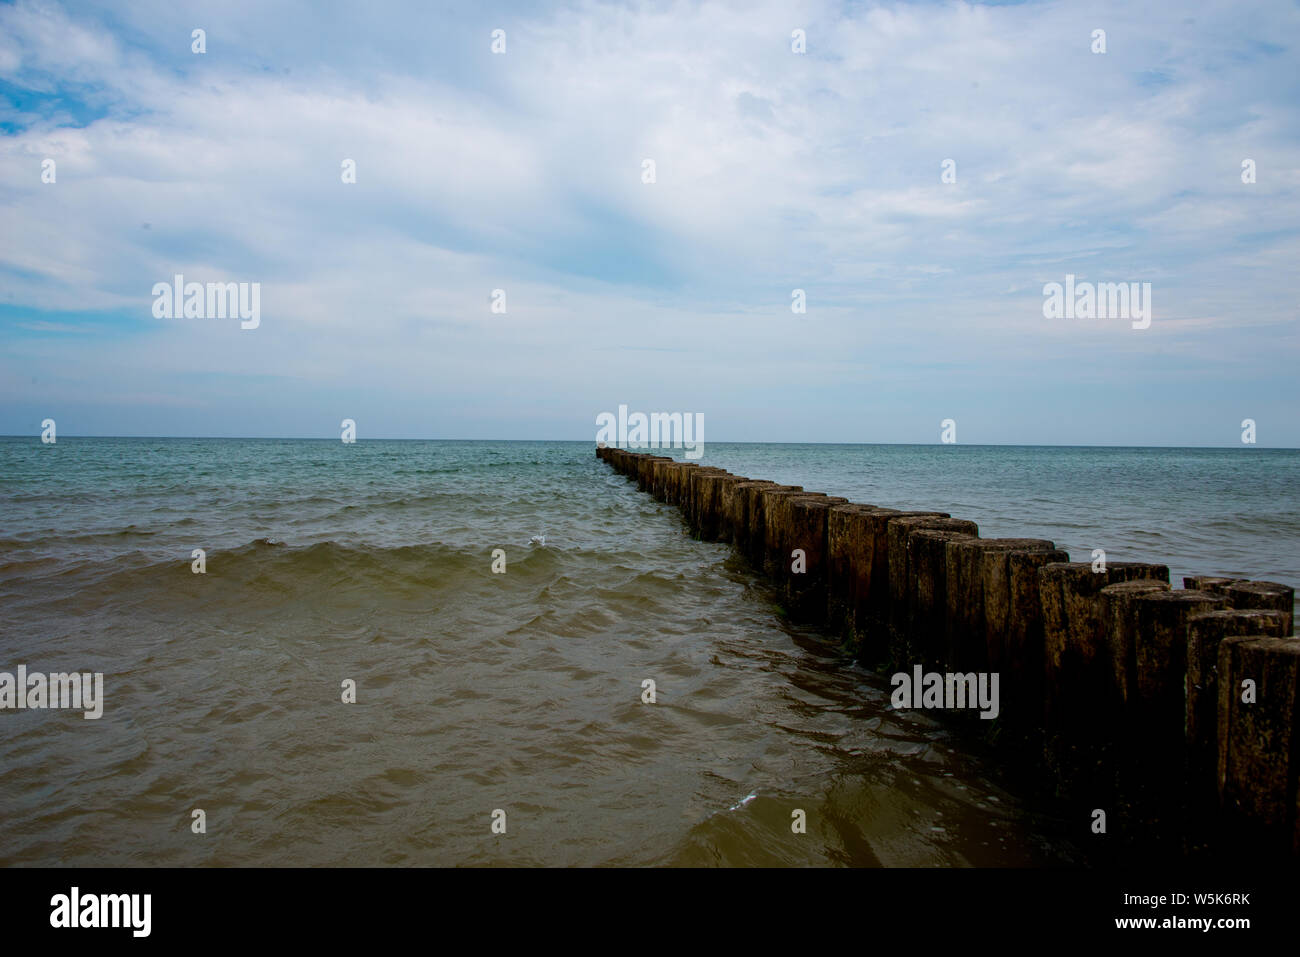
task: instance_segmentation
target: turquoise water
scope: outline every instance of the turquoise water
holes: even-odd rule
[[[727,546],[691,540],[675,509],[656,503],[596,460],[591,443],[61,439],[50,447],[33,438],[0,438],[0,670],[104,672],[104,718],[59,711],[0,711],[0,864],[505,865],[683,864],[1022,865],[1076,861],[1075,833],[1026,796],[974,747],[925,714],[891,712],[886,681],[851,665],[817,633],[783,622],[772,596]],[[1165,560],[1174,574],[1216,573],[1296,583],[1300,578],[1300,454],[1295,451],[752,445],[709,444],[703,463],[880,505],[938,508],[979,522],[982,534],[1049,537],[1081,559],[1100,546],[1111,560]],[[191,833],[192,809],[206,811],[208,833]],[[191,572],[194,548],[206,550],[206,575]],[[806,835],[789,829],[795,809],[808,815]],[[343,681],[356,681],[357,703],[341,702]],[[491,833],[494,810],[506,811],[506,834]],[[641,702],[644,680],[656,681],[656,703]],[[494,549],[505,551],[506,573],[492,573]]]

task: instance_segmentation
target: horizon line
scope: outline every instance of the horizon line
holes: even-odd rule
[[[890,442],[869,441],[849,442],[769,441],[714,439],[699,443],[706,447],[710,444],[731,445],[775,445],[915,447],[946,446],[976,448],[1084,448],[1107,449],[1231,449],[1240,447],[1278,451],[1300,451],[1297,447],[1252,444],[1230,445],[1127,445],[1089,444]],[[70,434],[61,438],[82,439],[195,440],[255,441],[303,441],[342,442],[338,437],[312,436],[157,435],[102,435]],[[380,436],[354,440],[351,444],[366,442],[495,442],[534,443],[582,443],[590,440],[580,439],[566,439],[392,437]],[[645,446],[631,447],[614,444],[607,447],[639,452],[683,451],[682,446]],[[34,433],[0,435],[0,439],[35,439],[40,444],[40,432]],[[592,449],[599,446],[591,440]]]

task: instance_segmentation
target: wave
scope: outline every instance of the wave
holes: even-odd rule
[[[193,574],[189,552],[165,561],[136,549],[108,560],[43,558],[0,561],[0,598],[28,594],[33,598],[50,588],[64,596],[73,591],[79,599],[120,597],[133,593],[143,597],[156,593],[170,597],[198,597],[209,591],[227,599],[268,594],[287,595],[354,588],[374,592],[445,592],[481,587],[497,578],[527,585],[530,592],[565,579],[566,572],[584,580],[593,568],[630,569],[645,557],[623,550],[608,552],[580,546],[516,544],[488,541],[479,549],[434,542],[393,547],[328,540],[296,546],[274,538],[261,537],[234,548],[207,550],[205,575]],[[506,575],[493,574],[494,550],[501,547],[506,553]],[[661,590],[668,584],[643,574],[637,586]]]

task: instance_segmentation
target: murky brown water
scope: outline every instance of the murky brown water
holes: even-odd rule
[[[847,665],[824,639],[784,627],[768,595],[728,547],[691,541],[675,511],[650,500],[592,458],[589,444],[423,443],[155,443],[124,450],[107,440],[59,440],[56,461],[31,446],[4,448],[6,517],[0,540],[0,669],[104,671],[106,710],[98,722],[64,711],[0,711],[0,865],[1025,865],[1062,861],[1070,851],[1041,836],[1051,825],[1032,817],[927,715],[889,711],[886,681]],[[190,573],[192,547],[207,547],[207,575]],[[492,548],[506,549],[507,573],[491,574]],[[191,833],[192,809],[206,811],[207,834]],[[357,704],[340,701],[343,680],[357,681]],[[641,703],[643,679],[656,681],[657,704]],[[493,810],[506,811],[506,834],[491,833]],[[807,834],[791,832],[793,810],[806,812]]]

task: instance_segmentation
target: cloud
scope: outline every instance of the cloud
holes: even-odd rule
[[[5,305],[39,311],[48,327],[6,323],[2,428],[19,432],[40,402],[87,410],[97,395],[165,396],[227,409],[234,430],[258,434],[269,402],[299,435],[338,415],[321,404],[368,401],[397,434],[462,434],[439,412],[446,433],[425,432],[429,402],[474,407],[474,428],[505,427],[526,402],[542,436],[587,437],[594,414],[640,394],[653,407],[724,409],[736,437],[766,438],[764,412],[735,404],[775,390],[786,419],[811,423],[808,438],[872,441],[906,434],[881,421],[835,424],[848,394],[906,423],[944,383],[938,360],[954,358],[990,383],[1023,383],[1027,399],[1124,441],[1199,441],[1191,424],[1162,437],[1100,396],[1083,408],[1070,395],[1144,354],[1177,363],[1152,403],[1203,402],[1204,358],[1258,369],[1231,402],[1282,410],[1295,375],[1298,83],[1287,56],[1300,32],[1300,14],[1272,4],[1199,3],[1170,12],[1103,3],[1083,16],[1069,5],[787,4],[462,8],[437,18],[421,4],[338,7],[236,5],[218,11],[165,4],[79,6],[24,2],[0,8],[0,78],[11,93],[0,150],[7,239],[0,251]],[[1151,280],[1157,321],[1144,339],[1123,324],[1051,325],[1041,318],[1041,285],[1070,272],[1102,281]],[[196,281],[260,281],[264,320],[260,329],[151,317],[151,286],[179,272]],[[1040,413],[1017,422],[990,384],[987,402],[1004,416],[998,442],[1070,441],[1068,432],[1043,433]],[[147,405],[133,403],[128,431],[151,431]],[[1300,445],[1300,425],[1276,423],[1270,434]],[[1108,53],[1089,53],[1091,30],[1108,29]],[[807,316],[789,312],[793,288],[807,290]],[[192,27],[207,30],[208,53],[190,53]],[[507,30],[507,54],[490,53],[490,30]],[[489,293],[506,289],[508,314],[489,312]],[[1258,161],[1258,183],[1240,182],[1244,157]],[[794,28],[808,32],[808,54],[790,52]],[[40,182],[45,157],[57,161],[57,183]],[[341,183],[342,160],[356,161],[357,184]],[[93,315],[95,336],[64,335]],[[642,160],[656,161],[656,183],[641,182]],[[943,160],[955,160],[957,182],[941,183]],[[961,399],[976,414],[985,398],[976,389]]]

